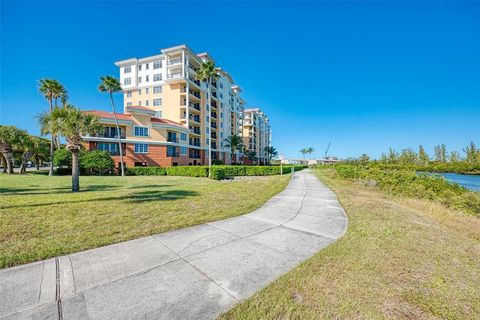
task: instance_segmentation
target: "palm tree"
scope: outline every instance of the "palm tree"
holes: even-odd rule
[[[60,134],[65,137],[67,142],[66,147],[72,154],[72,192],[78,192],[80,188],[79,181],[79,153],[82,147],[82,136],[87,135],[95,135],[103,130],[103,126],[98,122],[98,118],[92,114],[85,114],[79,109],[69,104],[65,104],[64,106],[55,108],[52,112],[45,112],[38,116],[42,134]]]
[[[42,161],[48,158],[49,148],[49,144],[47,140],[36,136],[32,136],[31,138],[32,142],[32,149],[31,147],[32,154],[36,167],[37,170],[39,170],[41,161]]]
[[[8,174],[14,174],[13,163],[13,150],[21,147],[21,145],[25,138],[28,134],[23,130],[17,128],[13,126],[4,126],[0,125],[0,152],[5,159]]]
[[[64,104],[68,99],[68,92],[62,84],[56,80],[52,79],[41,79],[39,82],[39,91],[45,98],[49,102],[50,112],[52,112],[54,107],[53,102],[57,103],[57,99],[60,99]],[[54,150],[55,136],[52,135],[50,141],[50,163],[49,176],[53,176],[53,160]]]
[[[306,149],[306,153],[309,154],[309,155],[310,160],[313,153],[314,151],[315,153],[315,149],[312,147],[310,147]]]
[[[253,163],[251,164],[254,164],[257,158],[257,154],[256,152],[252,150],[253,151],[249,150],[244,150],[244,155],[246,155],[248,159]]]
[[[305,161],[305,156],[308,152],[309,151],[305,148],[302,149],[298,151],[301,153],[302,153],[303,158]]]
[[[225,144],[223,145],[227,148],[230,148],[232,157],[232,162],[235,163],[236,161],[236,156],[235,158],[235,162],[233,162],[235,151],[239,151],[242,150],[243,146],[243,142],[241,137],[239,135],[235,134],[232,135],[224,140]]]
[[[109,93],[115,122],[118,141],[119,152],[120,156],[120,161],[121,175],[124,176],[125,174],[122,145],[121,144],[121,135],[115,108],[113,97],[113,93],[121,92],[122,90],[120,83],[118,79],[112,76],[105,76],[100,78],[102,82],[98,88],[100,92],[107,92]]]
[[[264,148],[264,151],[267,157],[267,164],[270,164],[270,160],[275,157],[278,156],[278,151],[273,146],[269,146]]]
[[[33,141],[31,136],[27,134],[22,136],[22,140],[19,146],[22,152],[21,159],[21,164],[20,168],[19,173],[22,174],[26,173],[27,162],[29,161],[33,154],[32,150],[33,146]]]
[[[210,116],[210,104],[211,88],[211,84],[212,80],[216,80],[218,78],[218,74],[213,61],[209,60],[202,63],[200,68],[197,72],[197,80],[202,81],[207,83],[207,99],[206,103],[208,112]],[[209,169],[209,178],[210,176],[212,159],[211,144],[211,121],[209,121],[208,125],[209,131],[208,129],[209,135],[208,151],[209,159],[208,163]]]

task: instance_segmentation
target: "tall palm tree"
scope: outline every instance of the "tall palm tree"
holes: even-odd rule
[[[267,157],[267,164],[270,164],[270,160],[275,157],[278,156],[278,152],[275,147],[271,146],[269,146],[264,148],[264,151]]]
[[[298,151],[302,154],[304,160],[305,160],[305,156],[308,152],[306,148],[304,148]]]
[[[310,147],[306,149],[306,153],[309,154],[309,155],[310,160],[313,153],[314,151],[315,153],[315,149],[312,147]]]
[[[112,104],[112,110],[114,117],[117,135],[120,158],[120,163],[121,175],[125,177],[125,171],[123,157],[123,152],[121,142],[121,135],[118,121],[115,109],[115,106],[113,98],[113,94],[122,91],[120,83],[118,79],[112,76],[105,76],[100,78],[102,82],[101,83],[98,88],[100,92],[108,92],[110,96],[111,106]]]
[[[57,103],[57,99],[61,99],[62,103],[68,101],[68,92],[62,84],[56,80],[52,79],[40,79],[39,82],[39,91],[45,98],[49,102],[50,112],[52,112],[54,107],[53,102]],[[52,135],[50,139],[50,161],[49,176],[53,176],[53,160],[54,152],[55,136]]]
[[[232,158],[232,162],[234,163],[236,162],[236,158],[235,156],[235,161],[233,161],[234,157],[236,151],[239,151],[243,149],[243,143],[242,139],[239,135],[235,134],[232,135],[224,140],[225,144],[223,145],[227,148],[230,148]]]
[[[85,114],[79,109],[69,104],[65,104],[64,106],[55,108],[52,112],[45,112],[38,116],[42,134],[60,134],[65,137],[67,142],[66,147],[72,154],[72,191],[77,193],[80,189],[79,178],[79,153],[82,147],[82,135],[93,135],[102,131],[103,127],[99,122],[97,117],[92,114]]]
[[[22,143],[28,134],[23,130],[17,128],[13,126],[4,126],[0,125],[0,152],[5,159],[8,174],[14,174],[13,163],[13,150],[21,148]]]
[[[203,62],[200,68],[197,72],[197,80],[202,81],[207,83],[207,98],[206,103],[208,111],[209,119],[211,111],[210,109],[211,89],[211,84],[212,80],[216,80],[218,78],[218,74],[213,61],[209,60]],[[211,119],[208,123],[209,133],[208,153],[209,157],[208,163],[209,169],[209,178],[210,176],[212,159],[211,142]]]

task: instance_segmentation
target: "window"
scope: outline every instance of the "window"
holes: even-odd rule
[[[206,143],[208,146],[209,142],[209,138],[206,138]]]
[[[137,136],[141,136],[148,137],[148,129],[150,128],[146,127],[138,126],[134,126],[134,135]]]
[[[180,136],[182,141],[186,141],[187,139],[187,134],[185,133],[181,133]]]
[[[174,146],[167,146],[167,157],[176,157],[179,155],[176,152],[176,147]]]
[[[187,155],[187,147],[181,147],[181,155]]]
[[[138,89],[138,95],[141,95],[142,94],[142,90],[140,89]]]
[[[149,82],[149,75],[146,75],[146,77],[145,81],[148,82]]]
[[[220,88],[223,89],[223,85],[224,84],[220,83]]]
[[[127,91],[127,97],[131,97],[132,96],[132,92],[131,91]]]
[[[149,100],[146,100],[145,102],[145,106],[149,106]]]
[[[138,66],[138,71],[141,71],[142,70],[142,66],[140,63]]]
[[[161,93],[162,91],[162,87],[160,86],[155,86],[157,87],[153,87],[153,92],[154,94]]]
[[[157,118],[161,118],[162,116],[162,111],[156,111],[156,116]]]
[[[146,94],[149,94],[149,88],[148,87],[147,88],[145,88],[145,92]],[[148,79],[148,78],[147,78]],[[148,80],[147,80],[148,81]]]
[[[220,125],[221,128],[223,128],[223,122],[221,122]]]
[[[131,83],[131,79],[129,76],[128,78],[124,78],[124,85],[130,85]]]
[[[162,103],[162,99],[160,98],[155,98],[157,99],[153,99],[153,106],[160,106]]]
[[[98,143],[97,148],[98,150],[102,151],[106,151],[110,153],[114,154],[118,153],[118,144],[116,143]]]
[[[132,102],[127,102],[127,107],[131,107],[132,106]]]
[[[162,61],[160,60],[156,60],[158,61],[154,61],[153,66],[154,69],[158,69],[162,67]]]
[[[219,95],[222,100],[223,98],[223,93],[220,93]]]
[[[142,77],[138,77],[138,83],[142,83]]]
[[[148,144],[141,144],[139,143],[134,145],[134,152],[137,153],[148,153]]]
[[[209,130],[210,131],[208,126],[207,128],[206,126],[206,133],[209,134]]]
[[[162,74],[160,73],[158,74],[154,74],[153,79],[153,81],[158,81],[162,80]]]
[[[138,106],[142,106],[141,100],[138,101]]]
[[[131,71],[131,66],[126,66],[128,67],[124,67],[124,73],[130,73]]]
[[[149,68],[149,63],[146,63],[145,65],[145,69],[148,70]]]

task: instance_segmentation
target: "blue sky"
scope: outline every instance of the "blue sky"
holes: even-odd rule
[[[56,78],[69,89],[72,103],[84,109],[95,108],[109,110],[109,102],[106,96],[97,92],[99,77],[106,74],[119,75],[113,61],[156,54],[162,48],[185,43],[197,52],[208,51],[220,66],[229,71],[242,88],[248,105],[262,107],[271,119],[274,145],[282,153],[291,157],[300,157],[298,150],[304,147],[315,147],[317,156],[321,156],[328,143],[332,143],[330,154],[342,157],[355,157],[364,152],[375,158],[390,147],[398,149],[424,145],[431,154],[435,144],[445,143],[449,149],[461,150],[470,140],[480,144],[480,3],[470,2],[404,2],[400,3],[384,2],[310,2],[306,3],[272,2],[205,3],[165,2],[9,2],[1,1],[1,104],[0,123],[15,125],[35,134],[40,133],[34,116],[48,106],[37,91],[37,80],[46,77]],[[119,94],[115,99],[120,106],[123,98]],[[209,30],[208,37],[199,30]]]

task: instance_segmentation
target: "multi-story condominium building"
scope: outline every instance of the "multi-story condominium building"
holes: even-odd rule
[[[271,131],[268,117],[258,108],[249,108],[243,110],[242,128],[242,132],[245,148],[250,151],[254,151],[256,154],[258,164],[266,164],[267,158],[265,151],[265,148],[270,146],[271,142]],[[244,157],[244,162],[247,163],[253,162],[247,158],[249,157]]]
[[[241,90],[228,73],[221,68],[217,68],[218,78],[213,81],[209,89],[207,83],[197,81],[197,73],[202,63],[208,60],[214,61],[207,53],[195,54],[186,44],[161,50],[161,54],[139,59],[135,58],[115,62],[119,69],[124,98],[124,114],[119,114],[123,147],[126,155],[124,160],[127,166],[142,165],[199,165],[208,163],[208,144],[212,147],[212,160],[219,160],[227,164],[231,163],[233,157],[239,158],[239,154],[232,155],[229,148],[224,147],[224,140],[234,134],[241,135],[241,119],[245,102],[240,96]],[[116,130],[112,126],[113,114],[107,112],[91,111],[99,115],[101,122],[107,126],[107,130],[103,137],[86,137],[89,147],[109,151],[114,155],[119,154],[115,143]]]

